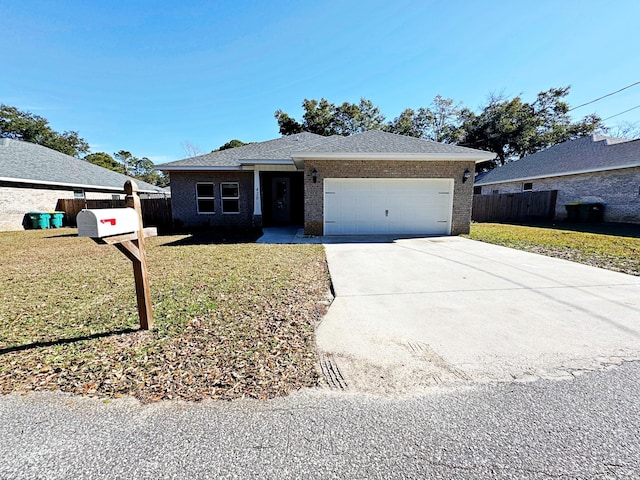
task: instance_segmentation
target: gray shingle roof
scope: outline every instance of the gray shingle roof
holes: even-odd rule
[[[494,169],[476,180],[475,185],[487,185],[507,182],[540,178],[585,172],[591,172],[621,168],[640,166],[640,140],[631,140],[607,137],[600,135],[593,135],[565,142]]]
[[[413,137],[401,135],[376,130],[373,130],[350,136],[338,136],[326,137],[326,141],[313,148],[313,152],[340,153],[366,153],[415,154],[485,154],[490,158],[495,157],[492,153],[454,145],[435,142]]]
[[[157,166],[162,170],[172,170],[209,167],[216,168],[236,168],[253,161],[285,161],[293,163],[292,158],[306,153],[333,154],[418,154],[469,155],[493,157],[492,153],[446,144],[374,130],[351,136],[334,136],[326,137],[306,132],[269,141],[252,144],[168,163]]]
[[[31,183],[62,184],[71,186],[116,189],[123,191],[124,182],[130,179],[136,182],[141,192],[163,192],[161,188],[126,176],[40,145],[12,139],[2,138],[0,142],[0,178],[5,179],[27,181]]]
[[[239,167],[244,162],[255,160],[291,160],[291,154],[295,151],[308,149],[325,141],[327,137],[305,132],[263,142],[255,143],[220,151],[216,151],[206,154],[163,164],[158,166],[159,169],[181,167]]]

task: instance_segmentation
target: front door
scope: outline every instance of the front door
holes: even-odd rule
[[[291,197],[290,186],[290,179],[286,177],[274,177],[272,180],[272,221],[275,223],[290,223],[291,219],[291,208],[290,201]]]

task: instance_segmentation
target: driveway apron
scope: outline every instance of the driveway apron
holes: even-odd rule
[[[414,394],[443,384],[477,381],[529,381],[541,378],[569,378],[581,372],[604,368],[640,358],[640,278],[558,259],[456,237],[438,237],[400,240],[377,243],[325,243],[328,263],[336,297],[316,332],[322,367],[333,387],[379,394]]]

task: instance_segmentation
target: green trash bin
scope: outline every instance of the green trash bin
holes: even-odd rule
[[[46,229],[50,228],[50,221],[51,215],[47,213],[43,212],[29,212],[28,214],[30,218],[31,222],[32,228],[37,229]]]
[[[578,220],[581,222],[585,222],[589,221],[589,208],[590,204],[586,203],[580,203],[578,206]]]
[[[63,226],[63,224],[64,212],[60,212],[54,211],[55,212],[50,212],[51,218],[51,219],[50,223],[52,228],[59,228]]]

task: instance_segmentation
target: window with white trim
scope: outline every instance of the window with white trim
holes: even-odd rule
[[[79,199],[84,199],[85,197],[85,193],[83,189],[75,188],[77,189],[73,189],[74,198]]]
[[[214,182],[200,182],[196,184],[196,190],[197,210],[199,214],[211,214],[215,213],[215,207]]]
[[[222,213],[227,214],[239,214],[239,186],[238,182],[222,182],[221,185]]]
[[[532,182],[522,183],[522,191],[532,191],[533,187],[533,186]]]

